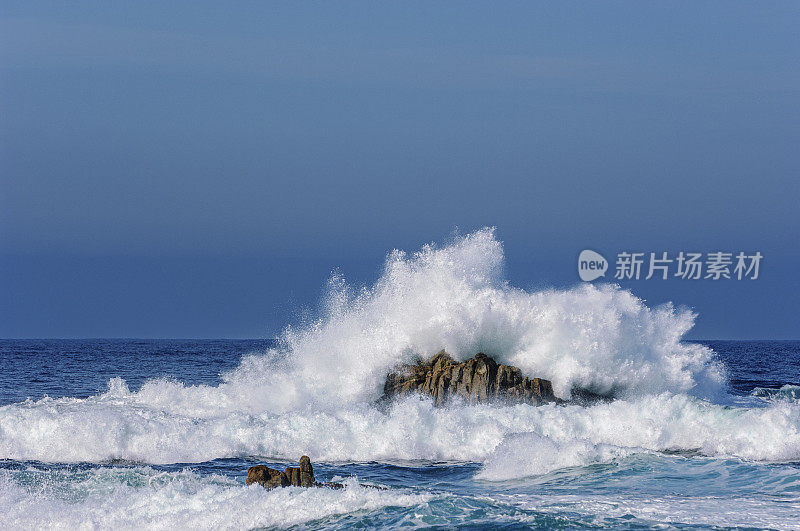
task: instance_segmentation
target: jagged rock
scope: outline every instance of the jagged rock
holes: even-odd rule
[[[399,371],[388,374],[385,382],[383,399],[387,400],[397,396],[415,392],[431,396],[435,405],[440,406],[452,397],[459,396],[466,399],[471,403],[481,403],[495,400],[513,403],[524,403],[539,405],[548,402],[561,402],[554,395],[551,382],[543,379],[523,377],[521,371],[516,367],[498,364],[491,358],[482,353],[464,362],[457,362],[443,350],[428,361],[404,366]]]
[[[294,467],[287,467],[284,472],[287,478],[290,485],[295,486],[301,486],[300,473],[300,468]]]
[[[278,470],[272,469],[263,465],[256,465],[248,469],[248,474],[246,484],[258,483],[266,488],[271,489],[277,487],[284,487],[290,485],[290,483],[284,473]]]
[[[299,472],[300,486],[305,487],[309,487],[315,485],[316,483],[313,472],[313,468],[311,464],[309,456],[302,456],[299,463],[300,465]]]
[[[320,483],[317,483],[315,486],[319,487],[323,487],[335,489],[343,489],[344,485],[340,483],[330,482],[324,482]],[[386,488],[382,487],[375,487],[373,488],[378,488],[381,490],[387,490]]]
[[[283,471],[272,469],[264,465],[257,465],[249,468],[247,477],[246,484],[258,483],[266,488],[271,489],[277,487],[295,486],[302,487],[326,487],[339,489],[345,487],[341,484],[331,482],[317,483],[313,473],[313,468],[309,456],[302,456],[299,463],[300,467],[288,467]]]

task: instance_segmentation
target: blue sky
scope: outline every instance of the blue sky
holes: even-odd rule
[[[314,308],[332,268],[357,283],[373,281],[390,248],[410,249],[485,226],[496,226],[506,248],[508,279],[526,290],[577,284],[576,256],[585,247],[612,256],[619,251],[761,251],[765,258],[757,282],[626,281],[621,284],[654,304],[669,300],[694,308],[700,316],[692,338],[800,338],[800,283],[797,275],[800,190],[800,5],[789,2],[605,3],[529,2],[313,3],[97,2],[55,3],[4,1],[0,13],[0,337],[268,337]]]

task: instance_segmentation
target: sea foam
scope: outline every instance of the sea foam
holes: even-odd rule
[[[372,401],[380,396],[385,376],[395,365],[431,355],[443,348],[457,359],[466,359],[481,351],[501,362],[519,366],[527,375],[550,379],[559,398],[569,398],[573,387],[588,388],[600,393],[633,394],[686,391],[697,396],[717,396],[724,388],[724,370],[708,347],[680,341],[693,324],[694,313],[668,304],[651,308],[633,294],[614,285],[583,284],[572,289],[527,292],[509,285],[503,278],[503,250],[492,229],[484,229],[454,240],[446,246],[427,245],[413,255],[395,250],[388,255],[381,277],[371,286],[355,289],[338,276],[331,278],[319,318],[302,326],[287,327],[280,337],[281,348],[243,358],[238,368],[224,375],[220,387],[165,390],[146,385],[141,391],[141,401],[181,409],[188,403],[207,402],[214,413],[221,407],[234,411],[289,411],[308,405],[325,408]]]
[[[694,313],[668,304],[653,308],[619,286],[585,284],[571,289],[528,292],[510,286],[503,278],[503,250],[492,229],[484,229],[460,238],[443,247],[428,245],[412,255],[397,250],[388,255],[382,275],[374,285],[355,290],[337,275],[331,279],[322,317],[302,327],[287,328],[281,337],[283,350],[249,358],[225,377],[225,391],[235,403],[255,410],[288,411],[307,405],[323,408],[373,401],[380,396],[385,375],[395,365],[445,349],[457,359],[464,360],[480,352],[522,369],[525,374],[552,380],[557,397],[569,398],[573,387],[588,388],[599,393],[636,394],[670,391],[706,396],[718,395],[724,387],[724,371],[708,347],[680,342],[683,336],[693,325]],[[282,366],[275,363],[281,353],[285,355]],[[264,381],[265,374],[275,375],[275,380]]]
[[[355,479],[347,479],[343,490],[288,488],[268,491],[257,485],[247,486],[222,476],[201,476],[190,471],[164,473],[143,467],[131,468],[99,468],[84,472],[6,471],[0,471],[0,527],[7,529],[55,528],[78,529],[248,529],[277,526],[286,527],[360,511],[364,512],[377,511],[386,507],[408,507],[426,503],[433,495],[412,493],[404,489],[380,490],[359,486]]]
[[[128,397],[107,394],[87,400],[50,399],[0,408],[0,457],[51,462],[106,462],[117,459],[145,463],[201,462],[217,458],[254,455],[295,460],[299,454],[308,454],[316,460],[345,462],[362,461],[424,460],[487,461],[507,436],[528,432],[561,446],[576,441],[594,444],[655,451],[690,450],[713,456],[727,456],[766,461],[800,461],[800,403],[775,402],[767,407],[745,408],[717,405],[686,395],[659,394],[619,400],[590,406],[530,406],[456,405],[445,408],[435,408],[430,400],[410,397],[396,402],[385,412],[364,403],[332,410],[303,409],[285,413],[250,413],[225,411],[209,416],[206,403],[178,412],[142,405],[135,392]],[[529,470],[519,469],[520,475],[536,474],[536,463]],[[536,437],[526,443],[535,452]]]
[[[216,386],[188,386],[173,380],[154,379],[132,392],[121,378],[111,379],[107,392],[85,399],[43,399],[0,407],[0,458],[66,462],[122,459],[145,463],[199,462],[216,458],[255,455],[295,459],[303,452],[317,459],[345,461],[411,459],[486,461],[507,436],[528,432],[560,446],[579,439],[600,449],[573,450],[591,460],[612,447],[662,450],[675,448],[761,460],[800,459],[800,403],[779,400],[760,408],[733,408],[708,402],[724,391],[724,371],[710,348],[680,341],[693,324],[694,314],[668,305],[651,308],[631,293],[612,285],[583,285],[571,289],[528,292],[512,287],[502,277],[503,251],[491,228],[458,238],[444,247],[429,245],[410,255],[396,250],[388,255],[382,275],[374,285],[356,289],[334,275],[320,318],[303,326],[286,328],[279,348],[248,356]],[[399,364],[445,349],[460,360],[482,351],[499,361],[519,366],[526,375],[551,379],[558,396],[567,399],[575,386],[614,394],[618,400],[589,407],[461,405],[438,409],[419,397],[397,401],[385,412],[374,407],[387,372]],[[546,470],[547,463],[530,465]]]

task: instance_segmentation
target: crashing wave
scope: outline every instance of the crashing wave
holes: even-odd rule
[[[611,285],[582,285],[572,289],[529,292],[511,286],[502,277],[503,251],[491,228],[459,238],[443,248],[429,245],[412,254],[390,252],[381,276],[373,286],[355,289],[336,276],[331,282],[323,316],[303,327],[287,328],[277,349],[248,356],[216,386],[184,384],[164,379],[149,380],[134,392],[119,378],[111,379],[107,393],[85,399],[45,399],[0,407],[0,458],[67,462],[124,460],[148,463],[198,462],[216,458],[249,455],[295,458],[301,452],[320,460],[349,461],[411,459],[486,461],[507,436],[529,432],[561,446],[580,439],[605,450],[576,450],[578,455],[601,455],[610,448],[679,449],[768,461],[800,459],[800,411],[799,404],[776,401],[762,408],[730,408],[707,401],[724,392],[724,370],[709,347],[680,341],[693,324],[694,314],[668,305],[651,308],[631,293]],[[460,405],[435,409],[430,401],[414,397],[399,400],[383,411],[372,406],[382,393],[386,376],[392,369],[443,349],[460,361],[482,351],[499,362],[520,368],[524,375],[549,379],[556,397],[569,398],[573,387],[617,395],[617,400],[588,406]]]

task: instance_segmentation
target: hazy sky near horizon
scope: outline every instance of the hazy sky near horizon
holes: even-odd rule
[[[576,257],[584,247],[612,256],[621,251],[759,251],[765,256],[758,281],[628,281],[621,284],[652,304],[668,301],[693,308],[700,316],[690,338],[800,338],[800,211],[800,4],[789,2],[642,3],[638,2],[349,2],[345,3],[71,2],[3,2],[0,6],[0,337],[270,337],[313,310],[334,267],[356,284],[373,282],[391,248],[415,250],[428,241],[444,241],[454,232],[494,225],[506,248],[508,279],[525,290],[577,285]]]

